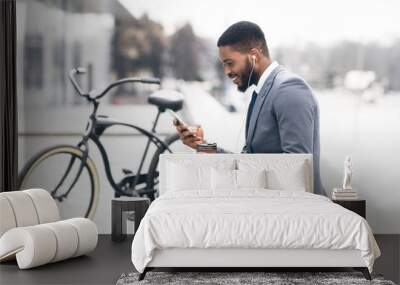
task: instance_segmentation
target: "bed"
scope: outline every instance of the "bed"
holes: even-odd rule
[[[332,202],[326,197],[313,194],[313,174],[312,155],[306,154],[165,154],[160,157],[160,195],[151,205],[136,232],[132,245],[132,261],[136,269],[141,273],[138,279],[143,279],[147,271],[154,268],[189,267],[233,267],[237,268],[272,267],[351,267],[362,271],[366,279],[370,279],[374,261],[379,256],[380,252],[368,223],[360,216]]]

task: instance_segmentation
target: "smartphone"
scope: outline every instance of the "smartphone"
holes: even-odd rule
[[[173,118],[177,120],[178,124],[178,125],[182,125],[186,126],[189,131],[190,132],[190,126],[188,126],[184,120],[183,122],[183,120],[177,113],[170,109],[166,109],[167,112],[168,110],[168,112]],[[195,134],[191,133],[190,133],[190,137],[195,137]]]
[[[183,120],[177,113],[170,109],[166,109],[166,110],[173,118],[177,120],[178,124],[188,126]]]

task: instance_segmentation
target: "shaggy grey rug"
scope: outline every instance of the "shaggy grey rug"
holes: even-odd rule
[[[119,285],[128,285],[141,284],[139,285],[152,284],[162,285],[164,284],[177,285],[196,284],[231,285],[235,284],[239,285],[254,284],[281,285],[315,284],[340,285],[354,284],[383,285],[396,285],[392,281],[384,280],[381,275],[372,275],[373,281],[366,280],[361,273],[357,272],[268,272],[151,272],[147,273],[144,280],[138,281],[139,273],[134,273],[122,274],[116,284]]]

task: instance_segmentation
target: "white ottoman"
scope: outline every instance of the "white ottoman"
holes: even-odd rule
[[[55,202],[47,191],[40,189],[32,189],[23,191],[7,192],[0,193],[0,262],[16,258],[19,268],[24,269],[35,267],[48,263],[55,262],[69,258],[83,255],[95,249],[98,239],[98,234],[96,225],[90,220],[85,218],[75,218],[63,221],[59,221],[59,213]]]

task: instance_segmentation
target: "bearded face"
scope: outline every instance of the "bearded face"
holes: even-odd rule
[[[257,82],[256,75],[253,69],[253,64],[250,60],[250,54],[240,52],[235,50],[228,46],[225,47],[220,47],[219,51],[221,60],[223,64],[224,68],[224,72],[233,82],[237,87],[239,91],[244,92],[248,87]]]
[[[253,66],[248,57],[246,57],[246,60],[244,70],[239,74],[240,80],[238,85],[237,83],[237,87],[239,91],[244,92],[246,91],[248,87],[254,84],[256,84],[256,80],[254,70],[252,71]]]

